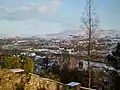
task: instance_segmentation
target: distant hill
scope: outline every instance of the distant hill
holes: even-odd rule
[[[83,30],[65,30],[63,31],[62,31],[58,33],[52,34],[48,34],[44,36],[47,38],[68,38],[68,37],[73,35],[74,36],[82,36],[80,37],[85,36],[85,31]],[[112,37],[110,38],[117,37],[119,36],[120,38],[120,30],[100,30],[96,31],[96,36],[101,38],[108,37]]]
[[[80,31],[81,30],[65,30],[58,33],[52,34],[47,34],[46,37],[51,38],[66,38],[70,36],[68,35],[74,35]]]
[[[105,38],[103,37],[109,37],[113,38],[114,37],[118,37],[119,36],[120,38],[120,30],[100,30],[96,32],[98,36]]]

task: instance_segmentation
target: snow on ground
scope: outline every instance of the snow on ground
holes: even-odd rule
[[[115,69],[111,67],[106,65],[105,63],[94,62],[90,62],[90,64],[92,67],[96,67],[102,69],[102,68],[106,68],[107,69],[108,67],[109,70],[113,70]],[[88,67],[88,61],[82,60],[81,60],[83,63],[83,67],[86,71]]]

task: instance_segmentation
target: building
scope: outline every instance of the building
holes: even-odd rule
[[[80,88],[81,84],[77,82],[71,82],[66,85],[69,87],[65,90],[80,90]]]

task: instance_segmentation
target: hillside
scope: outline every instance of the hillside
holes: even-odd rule
[[[24,74],[16,74],[12,72],[8,71],[10,70],[3,69],[5,70],[0,69],[0,90],[58,90],[59,87],[59,90],[63,90],[62,85],[59,83],[55,81],[48,79],[39,77],[39,76],[32,74],[27,75],[23,73]]]

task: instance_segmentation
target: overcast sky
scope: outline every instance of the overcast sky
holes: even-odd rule
[[[0,35],[4,36],[5,35],[11,36],[13,35],[17,36],[17,35],[21,36],[30,35],[37,35],[49,33],[54,33],[59,32],[63,30],[75,29],[79,29],[80,23],[80,17],[84,11],[85,4],[85,0],[0,0]],[[96,10],[98,17],[99,15],[100,23],[100,27],[103,29],[115,29],[120,30],[120,0],[93,0],[95,1],[93,6]]]

